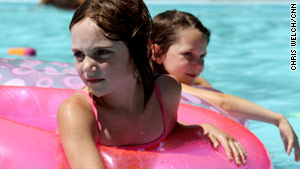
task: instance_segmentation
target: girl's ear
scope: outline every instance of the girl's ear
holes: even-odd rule
[[[165,55],[160,55],[160,49],[161,49],[159,45],[157,44],[152,44],[151,48],[152,52],[152,54],[151,59],[157,63],[158,64],[162,64],[164,60],[165,56],[164,58]]]

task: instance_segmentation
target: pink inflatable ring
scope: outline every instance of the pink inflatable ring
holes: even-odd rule
[[[63,100],[74,92],[74,90],[66,89],[27,87],[0,86],[0,168],[7,169],[55,169],[60,168],[64,169],[69,167],[60,142],[59,135],[55,132],[57,128],[56,117],[56,112],[58,107]],[[180,104],[179,111],[179,120],[191,124],[204,123],[202,122],[214,124],[231,135],[246,147],[248,156],[246,165],[238,166],[233,162],[228,161],[225,152],[221,146],[215,151],[205,137],[199,134],[199,130],[188,128],[176,127],[172,133],[166,140],[165,145],[161,151],[131,151],[108,147],[99,145],[99,151],[104,161],[106,168],[175,168],[182,169],[187,168],[224,169],[274,169],[269,154],[261,142],[247,129],[226,117],[202,108],[184,104]]]

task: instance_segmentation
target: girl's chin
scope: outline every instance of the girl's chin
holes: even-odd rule
[[[193,76],[194,77],[188,76],[189,77],[185,79],[184,82],[185,84],[189,85],[193,85],[195,80],[197,79],[195,78],[197,77]]]
[[[103,96],[104,95],[105,95],[103,92],[96,89],[90,88],[90,89],[94,96],[98,97],[98,98]]]
[[[181,82],[185,84],[187,85],[191,85],[190,86],[194,84],[194,81],[195,79],[191,80],[186,80]]]

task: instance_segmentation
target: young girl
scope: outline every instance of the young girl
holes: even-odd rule
[[[297,137],[288,120],[282,115],[271,111],[249,101],[230,95],[215,91],[205,79],[198,77],[204,67],[204,58],[207,53],[206,49],[209,41],[210,33],[208,29],[194,16],[188,13],[173,10],[161,13],[154,18],[153,21],[154,26],[153,35],[152,58],[151,63],[155,73],[159,74],[164,73],[168,73],[176,77],[182,84],[182,99],[186,99],[186,94],[190,97],[196,97],[201,98],[209,102],[222,108],[226,111],[230,113],[229,116],[262,121],[274,124],[279,128],[282,139],[284,143],[287,154],[290,154],[292,147],[295,151],[295,161],[300,161],[300,151]]]
[[[181,86],[173,77],[162,75],[154,78],[149,62],[149,57],[151,45],[149,38],[152,22],[147,8],[142,0],[128,0],[124,1],[114,0],[86,0],[75,12],[70,24],[72,47],[78,74],[86,86],[81,90],[68,98],[62,103],[58,111],[58,129],[66,156],[72,168],[104,168],[99,152],[96,146],[98,144],[133,150],[151,150],[163,144],[165,139],[177,123],[177,110],[180,98]],[[214,145],[221,143],[231,160],[234,156],[237,164],[245,163],[246,152],[242,145],[225,133],[210,124],[202,124],[198,126]]]

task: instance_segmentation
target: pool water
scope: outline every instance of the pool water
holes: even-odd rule
[[[190,3],[155,3],[146,1],[152,16],[167,9],[175,9],[190,12],[197,16],[212,32],[211,40],[208,49],[208,53],[205,60],[206,67],[202,75],[216,88],[226,93],[238,96],[285,115],[292,125],[299,138],[300,136],[300,67],[295,71],[290,71],[290,9],[289,2],[275,3]],[[11,56],[6,54],[7,49],[14,47],[34,47],[37,51],[37,59],[49,61],[54,61],[73,62],[68,25],[74,11],[58,9],[50,6],[37,7],[36,3],[6,3],[0,1],[0,57],[15,58],[21,58],[17,56]],[[296,169],[300,168],[300,162],[293,162],[293,153],[288,157],[284,152],[284,147],[277,127],[266,123],[254,121],[250,121],[250,130],[262,141],[269,151],[276,169]]]

